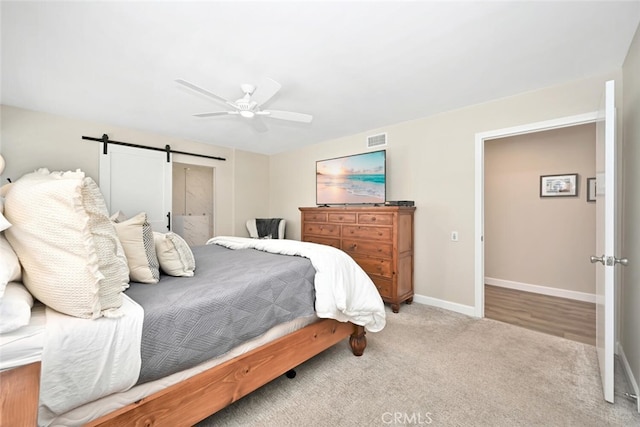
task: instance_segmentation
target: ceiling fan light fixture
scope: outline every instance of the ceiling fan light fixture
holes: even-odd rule
[[[245,118],[253,118],[255,114],[254,112],[246,110],[242,110],[244,111],[240,111],[240,115]]]

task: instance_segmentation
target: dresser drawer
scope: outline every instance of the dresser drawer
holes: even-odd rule
[[[379,258],[367,257],[352,256],[353,258],[367,274],[381,276],[390,278],[392,277],[391,260]]]
[[[387,258],[391,258],[393,254],[393,249],[391,244],[374,242],[370,241],[354,240],[344,239],[342,245],[342,250],[353,255],[361,254],[366,255],[372,255]]]
[[[343,237],[350,238],[348,237],[370,239],[386,241],[390,241],[392,237],[392,228],[388,227],[357,226],[345,225],[343,227]]]
[[[334,247],[338,249],[342,249],[340,247],[340,240],[338,239],[321,237],[317,236],[305,236],[304,241],[314,243],[321,244]]]
[[[356,214],[354,213],[329,213],[328,216],[328,221],[330,222],[341,223],[348,223],[355,224],[356,222]]]
[[[358,213],[358,224],[372,224],[385,225],[389,225],[393,224],[393,214],[385,213]]]
[[[331,224],[321,223],[306,223],[304,227],[304,234],[307,235],[307,234],[323,236],[333,236],[340,237],[340,226]]]
[[[327,222],[327,213],[323,212],[304,212],[303,216],[305,217],[303,218],[304,222]]]
[[[392,298],[393,282],[389,279],[385,279],[378,277],[372,277],[372,280],[382,298]]]

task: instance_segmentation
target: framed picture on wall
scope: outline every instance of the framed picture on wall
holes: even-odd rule
[[[578,174],[565,174],[561,175],[546,175],[540,177],[540,197],[575,197],[578,193],[577,188]]]
[[[587,202],[595,202],[596,200],[596,178],[594,177],[592,178],[587,178],[587,194],[586,198]]]

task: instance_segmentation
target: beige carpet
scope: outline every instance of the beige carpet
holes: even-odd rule
[[[279,378],[229,407],[201,422],[198,426],[384,426],[395,425],[471,426],[640,426],[640,415],[634,409],[636,405],[621,395],[628,391],[625,381],[616,390],[616,404],[608,404],[602,398],[595,347],[486,319],[480,320],[419,304],[401,307],[400,313],[394,314],[387,308],[387,326],[382,332],[368,335],[368,347],[361,358],[352,356],[345,341],[298,367],[296,379]]]

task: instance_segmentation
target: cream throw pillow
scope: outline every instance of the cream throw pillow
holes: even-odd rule
[[[159,265],[154,242],[153,230],[147,220],[146,213],[142,212],[137,215],[122,222],[113,223],[125,252],[130,272],[130,279],[136,282],[154,284],[159,281]]]
[[[161,270],[168,275],[175,276],[193,277],[195,268],[195,260],[191,249],[183,238],[177,234],[170,232],[165,234],[154,231],[154,237],[156,250]]]
[[[17,255],[23,268],[23,283],[33,296],[55,310],[75,317],[90,318],[121,315],[117,309],[122,305],[122,291],[128,287],[128,269],[124,253],[111,222],[101,193],[95,182],[79,170],[75,172],[50,172],[44,168],[24,176],[15,182],[5,201],[5,215],[13,225],[4,233]]]

